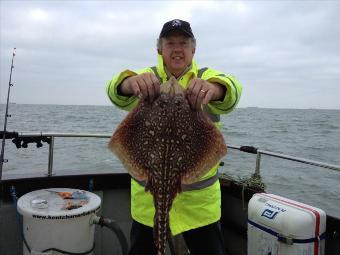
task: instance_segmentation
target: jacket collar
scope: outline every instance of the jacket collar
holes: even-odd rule
[[[168,81],[171,75],[164,65],[164,61],[162,55],[158,54],[158,65],[157,67],[160,74],[163,80],[165,79]],[[193,58],[191,65],[187,67],[184,71],[177,79],[178,81],[181,77],[189,75],[190,76],[197,77],[198,69],[198,67],[196,62]]]

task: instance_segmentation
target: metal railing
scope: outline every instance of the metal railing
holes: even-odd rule
[[[307,159],[274,152],[259,149],[254,147],[248,146],[242,146],[228,145],[228,148],[250,153],[257,155],[256,160],[255,175],[260,175],[261,155],[265,155],[277,158],[298,162],[306,164],[320,167],[337,171],[340,171],[340,166],[326,163]],[[46,137],[50,138],[49,147],[48,167],[47,176],[53,176],[53,168],[54,146],[54,142],[55,138],[99,138],[103,139],[104,138],[109,139],[113,134],[106,134],[84,133],[18,133],[17,137],[22,138],[26,138],[28,137],[33,138]]]
[[[285,154],[262,150],[253,147],[256,151],[256,153],[252,152],[249,153],[257,154],[256,163],[255,174],[259,174],[260,172],[260,167],[261,155],[265,155],[277,158],[298,162],[306,164],[320,167],[332,170],[339,171],[340,171],[340,166],[332,164],[307,159],[299,157],[297,157]],[[245,151],[241,149],[244,146],[240,146],[228,145],[228,148],[236,149],[241,151]]]
[[[47,176],[52,176],[53,174],[53,168],[54,148],[54,142],[55,138],[109,138],[113,135],[111,134],[103,134],[83,133],[19,133],[18,136],[21,137],[48,137],[51,139],[49,144],[49,148],[48,167]]]

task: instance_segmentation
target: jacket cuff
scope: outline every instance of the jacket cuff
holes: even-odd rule
[[[213,114],[224,114],[229,112],[233,110],[239,101],[242,88],[241,86],[234,77],[227,75],[222,74],[224,75],[220,77],[218,75],[207,80],[210,82],[214,82],[226,87],[226,91],[225,95],[222,99],[217,101],[213,101],[208,104],[209,111]]]
[[[112,103],[113,103],[120,108],[126,110],[130,110],[133,106],[136,101],[137,97],[135,96],[127,96],[119,95],[118,92],[118,86],[127,78],[138,74],[130,70],[125,70],[119,74],[115,76],[114,76],[112,80],[108,82],[106,89],[107,90],[107,94]]]

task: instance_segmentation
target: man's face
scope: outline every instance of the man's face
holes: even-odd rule
[[[179,32],[174,31],[166,37],[161,38],[161,49],[159,53],[163,56],[164,63],[167,68],[171,73],[177,77],[185,70],[185,68],[191,64],[195,51],[195,49],[192,44],[192,39]]]

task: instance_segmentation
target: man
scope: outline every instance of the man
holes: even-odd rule
[[[209,68],[199,69],[197,64],[193,59],[196,47],[196,40],[188,22],[176,19],[164,24],[157,43],[158,59],[158,67],[149,67],[136,72],[128,70],[122,72],[115,76],[107,85],[107,93],[112,103],[124,110],[130,110],[137,105],[139,98],[143,97],[151,102],[160,95],[160,86],[173,76],[177,79],[179,83],[187,92],[187,98],[193,110],[198,111],[204,109],[217,126],[220,126],[219,115],[227,113],[234,109],[239,100],[243,88],[233,77]],[[221,255],[225,254],[222,237],[219,226],[221,211],[220,207],[221,203],[220,187],[217,176],[218,163],[199,182],[187,186],[174,200],[170,214],[170,228],[173,235],[182,233],[191,255],[209,254],[214,255]],[[153,219],[155,211],[151,192],[146,192],[144,187],[132,179],[131,184],[131,210],[133,221],[131,232],[131,244],[130,255],[151,255],[156,254],[152,231]]]

